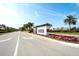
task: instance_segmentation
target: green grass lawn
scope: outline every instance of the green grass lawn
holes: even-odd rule
[[[50,34],[66,34],[75,35],[79,35],[79,32],[47,32]]]

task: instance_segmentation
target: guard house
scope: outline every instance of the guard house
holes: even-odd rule
[[[45,35],[49,35],[48,34],[47,30],[53,25],[47,23],[45,24],[44,24],[37,26],[34,27],[33,30],[35,34]]]

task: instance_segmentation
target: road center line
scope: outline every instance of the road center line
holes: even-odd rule
[[[11,40],[11,38],[9,38],[5,40],[0,40],[0,42],[5,42]]]
[[[19,43],[20,39],[20,33],[19,31],[17,42],[14,53],[14,56],[17,56],[18,50]]]

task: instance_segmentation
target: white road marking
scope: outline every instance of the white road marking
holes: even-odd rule
[[[23,39],[35,39],[32,37],[27,37],[29,38],[23,37]]]
[[[19,31],[17,43],[15,48],[14,55],[15,56],[17,56],[18,49],[19,45],[20,37],[20,33]]]
[[[5,42],[11,40],[11,38],[9,38],[5,40],[0,40],[0,42]]]

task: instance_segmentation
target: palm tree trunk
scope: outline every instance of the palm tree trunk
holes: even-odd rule
[[[71,31],[71,24],[69,24],[69,31]]]

